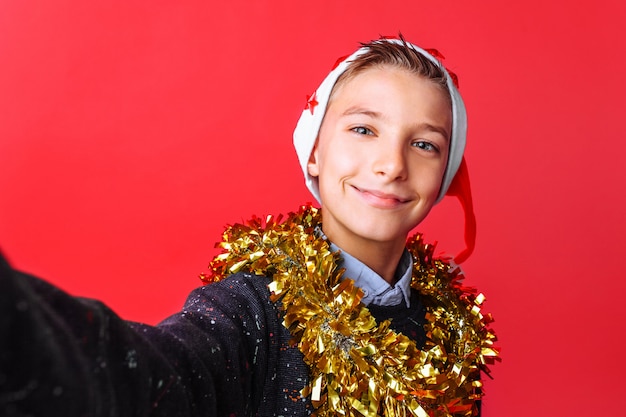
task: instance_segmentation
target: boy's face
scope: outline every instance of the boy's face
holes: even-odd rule
[[[322,209],[323,230],[331,241],[355,256],[362,244],[379,243],[396,247],[404,247],[407,235],[429,212],[437,198],[447,161],[452,119],[450,100],[440,87],[422,77],[402,69],[384,67],[367,69],[344,83],[335,90],[321,126],[319,136],[308,165],[309,174],[318,178]]]

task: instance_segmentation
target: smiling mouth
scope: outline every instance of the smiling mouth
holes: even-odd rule
[[[410,199],[394,194],[386,193],[380,191],[374,190],[363,189],[355,186],[352,187],[370,204],[377,207],[386,208],[394,208],[407,203]]]

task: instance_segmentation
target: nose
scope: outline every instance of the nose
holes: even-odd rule
[[[384,143],[381,143],[374,161],[373,168],[375,174],[386,177],[389,180],[401,180],[406,179],[407,173],[407,156],[404,148],[398,144],[391,144],[388,142]]]

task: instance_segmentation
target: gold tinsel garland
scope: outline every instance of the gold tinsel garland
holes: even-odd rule
[[[265,220],[255,217],[245,224],[237,224],[227,228],[219,245],[224,251],[211,262],[209,276],[200,276],[206,282],[215,282],[241,270],[274,278],[270,286],[272,301],[281,300],[284,312],[284,326],[289,329],[310,370],[310,382],[300,394],[311,397],[317,416],[414,416],[423,417],[472,416],[475,412],[475,401],[482,397],[481,370],[488,372],[487,365],[498,359],[498,350],[492,345],[496,338],[488,325],[493,318],[480,312],[484,296],[473,289],[461,286],[462,274],[445,261],[432,258],[434,246],[423,243],[420,234],[408,240],[407,247],[414,259],[412,287],[420,292],[427,309],[427,343],[421,350],[407,337],[391,330],[389,320],[378,324],[362,302],[362,291],[349,279],[342,279],[343,269],[336,267],[340,254],[331,252],[328,242],[316,236],[314,230],[321,217],[317,209],[304,205],[298,213],[290,213],[285,220],[268,216]]]

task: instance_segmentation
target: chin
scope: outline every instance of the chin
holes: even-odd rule
[[[363,225],[355,230],[355,234],[365,240],[382,244],[392,243],[400,241],[405,242],[408,235],[412,229],[406,229],[405,227],[389,229],[388,225],[382,225],[381,223],[377,223],[368,227],[362,227]]]

